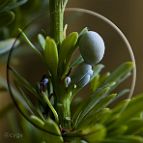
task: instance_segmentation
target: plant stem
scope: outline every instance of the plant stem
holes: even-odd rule
[[[65,7],[68,1],[69,0],[49,0],[49,4],[50,18],[50,33],[51,37],[55,40],[57,44],[61,44],[63,40],[64,36],[64,29],[63,31],[64,27],[63,23],[64,17],[64,13]]]
[[[56,42],[56,44],[60,46],[64,38],[64,13],[66,5],[68,1],[69,0],[49,0],[50,19],[50,35]],[[61,81],[58,82],[57,78],[56,80],[55,78],[54,82],[56,86],[55,88],[57,97],[56,109],[59,115],[59,117],[60,123],[63,128],[69,129],[71,125],[71,120],[70,122],[71,114],[70,108],[71,104],[71,94],[69,91],[68,94],[65,90],[65,88],[62,84],[61,86]],[[59,79],[61,79],[60,77]]]
[[[71,103],[71,92],[67,93],[61,97],[58,101],[58,110],[60,122],[63,128],[66,129],[70,129],[71,127],[71,113],[70,109]]]

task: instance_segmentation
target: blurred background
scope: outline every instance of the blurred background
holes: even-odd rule
[[[143,88],[142,89],[143,75],[143,63],[142,65],[143,57],[142,55],[143,51],[143,6],[143,1],[141,0],[89,0],[91,1],[85,0],[70,0],[69,3],[68,7],[79,7],[87,9],[92,10],[99,13],[108,18],[118,26],[126,36],[128,39],[133,49],[135,55],[137,66],[137,82],[135,92],[135,94],[138,93],[142,92]],[[120,55],[122,59],[122,55],[126,53],[123,53]],[[111,59],[114,60],[119,60],[117,59]],[[121,51],[117,51],[115,52],[119,52]]]
[[[142,41],[143,33],[143,0],[69,0],[68,7],[75,7],[82,8],[94,11],[99,13],[108,18],[113,22],[121,29],[128,39],[133,49],[135,55],[137,66],[137,81],[134,95],[139,94],[137,93],[143,92],[142,84],[143,80],[143,66],[142,62],[143,58],[142,54],[143,52],[143,39]],[[12,21],[9,25],[4,24],[0,24],[0,41],[7,39],[13,38],[16,36],[18,27],[22,27],[31,19],[42,13],[47,10],[48,6],[48,1],[46,0],[40,1],[42,0],[35,0],[33,3],[33,0],[28,0],[28,2],[24,1],[20,4],[8,9],[8,10],[14,14],[9,14],[10,19],[3,19],[7,22]],[[14,124],[13,120],[17,119],[18,114],[16,110],[13,110],[14,108],[11,100],[9,95],[5,91],[3,88],[0,88],[0,142],[6,143],[10,142],[11,143],[21,142],[20,141],[23,137],[23,132],[24,128],[23,125],[16,127],[16,123]],[[126,49],[120,49],[120,45],[118,39],[114,37],[114,34],[108,33],[104,33],[107,31],[103,29],[103,35],[105,36],[105,40],[108,36],[112,39],[112,43],[107,43],[108,47],[116,47],[112,49],[113,55],[112,53],[108,62],[105,57],[104,62],[111,69],[120,63],[124,59],[128,59],[128,54]],[[5,76],[6,60],[7,54],[3,53],[5,54],[0,54],[0,82],[2,85],[6,84],[4,80]],[[23,69],[25,73],[29,73],[29,68],[33,68],[29,65],[25,64],[24,67],[27,65],[27,69]],[[85,19],[86,23],[90,22],[93,27],[94,22],[92,19]],[[35,74],[32,73],[28,76],[34,76],[38,73],[37,70]],[[26,63],[30,60],[26,59],[25,61]],[[10,112],[7,113],[7,111],[12,111],[12,113]],[[34,59],[31,63],[36,61]],[[25,121],[20,118],[23,122]],[[28,142],[28,140],[24,142]],[[12,15],[15,14],[15,16]]]

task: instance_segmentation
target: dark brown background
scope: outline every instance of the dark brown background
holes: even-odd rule
[[[137,64],[137,81],[135,93],[138,93],[143,91],[142,85],[143,83],[143,63],[142,65],[143,57],[143,0],[69,0],[68,8],[69,7],[76,7],[83,8],[98,12],[99,13],[110,19],[112,21],[121,29],[128,39],[133,48]]]

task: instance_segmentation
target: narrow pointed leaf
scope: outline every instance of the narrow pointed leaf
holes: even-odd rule
[[[97,125],[86,127],[88,128],[83,128],[82,131],[83,138],[89,142],[90,143],[100,142],[101,141],[105,138],[106,134],[106,130],[104,126],[99,124],[95,124]]]
[[[124,111],[121,115],[121,116],[118,122],[119,123],[127,122],[129,120],[127,119],[131,119],[134,115],[134,118],[139,113],[143,111],[143,105],[142,107],[143,103],[143,94],[139,95],[138,96],[133,98]]]
[[[31,48],[33,49],[38,56],[41,56],[41,54],[38,50],[33,44],[22,30],[22,29],[19,28],[19,33],[20,31],[21,35],[25,41],[30,47]]]
[[[78,33],[76,32],[74,32],[69,35],[67,37],[62,43],[60,51],[60,56],[59,57],[61,65],[62,63],[62,62],[68,58],[70,56],[71,58],[71,55],[73,52],[75,50],[78,37]]]
[[[94,107],[98,102],[98,100],[99,100],[105,96],[106,96],[108,92],[110,89],[111,88],[106,88],[100,92],[95,96],[90,96],[90,98],[85,102],[83,106],[80,110],[78,114],[79,115],[77,115],[74,117],[75,119],[75,123],[74,121],[76,128],[83,119]]]
[[[81,55],[70,65],[70,68],[74,67],[80,64],[84,61]]]
[[[45,49],[45,42],[46,44],[44,36],[42,34],[38,34],[38,39],[40,44],[43,49],[44,51]]]
[[[94,119],[93,116],[95,116],[99,111],[100,113],[102,109],[106,107],[108,107],[109,104],[113,101],[117,94],[112,94],[110,95],[109,95],[104,98],[103,98],[97,102],[96,103],[92,109],[93,110],[90,110],[86,116],[78,125],[78,127],[84,126],[86,121],[88,121],[90,118],[92,121],[92,123],[95,124],[96,124],[95,120],[94,120],[91,119],[93,118]]]
[[[41,127],[44,127],[44,123],[45,125],[44,121],[41,120],[41,119],[34,115],[33,115],[30,117],[32,122],[37,125]]]
[[[131,72],[133,68],[133,63],[131,62],[127,62],[125,63],[124,63],[117,68],[114,72],[112,72],[108,79],[105,81],[105,84],[110,82],[114,82],[114,80],[117,84],[117,81],[121,80],[123,78]]]
[[[11,85],[11,89],[14,96],[19,102],[20,100],[20,103],[24,103],[22,104],[26,107],[25,108],[29,109],[29,107],[28,107],[26,102],[25,101],[21,96],[17,90]],[[9,90],[6,80],[1,77],[0,78],[0,86],[4,88],[8,91]]]
[[[10,68],[10,69],[18,83],[20,84],[18,85],[22,85],[20,86],[26,89],[31,93],[37,97],[37,99],[39,95],[38,94],[34,87],[22,76],[14,69],[11,67]]]
[[[9,2],[7,5],[4,9],[5,11],[9,11],[10,10],[18,7],[26,3],[28,0],[17,0],[16,2],[14,1]]]
[[[91,78],[91,81],[101,72],[104,67],[104,65],[103,64],[100,64],[96,65],[93,69],[94,72]]]
[[[138,136],[132,135],[130,136],[124,136],[118,137],[107,139],[104,141],[101,142],[103,143],[143,143],[143,138]]]
[[[53,139],[52,137],[50,141],[52,141],[52,140],[56,142],[57,143],[63,143],[63,139],[61,133],[61,132],[58,126],[52,119],[48,118],[45,122],[44,127],[46,130],[56,135],[54,137]]]
[[[128,129],[126,133],[127,134],[136,134],[140,132],[142,133],[143,125],[143,120],[139,118],[135,118],[131,120],[127,123]]]
[[[59,122],[58,114],[57,113],[50,101],[46,93],[43,93],[43,97],[46,103],[47,103],[53,114],[57,123]]]
[[[83,29],[82,30],[79,34],[79,38],[84,34],[87,32],[88,32],[88,28],[86,27]]]
[[[45,60],[50,71],[53,75],[56,75],[57,74],[58,60],[58,53],[57,46],[54,40],[49,37],[47,37],[46,40],[45,48],[44,52]]]

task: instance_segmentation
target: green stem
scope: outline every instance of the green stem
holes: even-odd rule
[[[63,23],[64,19],[64,13],[65,7],[68,1],[69,0],[49,0],[49,4],[50,18],[50,34],[53,39],[55,39],[55,40],[57,44],[61,44],[64,38],[64,27]]]
[[[70,109],[71,103],[71,94],[73,93],[70,92],[66,94],[59,98],[61,99],[58,99],[58,106],[57,104],[58,108],[59,118],[61,124],[63,128],[68,129],[72,128],[71,127],[71,113]]]
[[[50,35],[56,42],[56,44],[60,46],[64,38],[64,13],[66,5],[68,1],[69,0],[49,0],[49,4],[50,20]],[[65,91],[65,87],[61,84],[61,80],[59,81],[57,80],[58,76],[55,80],[54,78],[55,89],[54,87],[56,94],[57,101],[56,109],[58,113],[61,126],[64,128],[65,128],[69,129],[71,125],[71,120],[70,122],[71,114],[70,108],[71,104],[71,93]],[[59,79],[61,79],[60,77]]]

